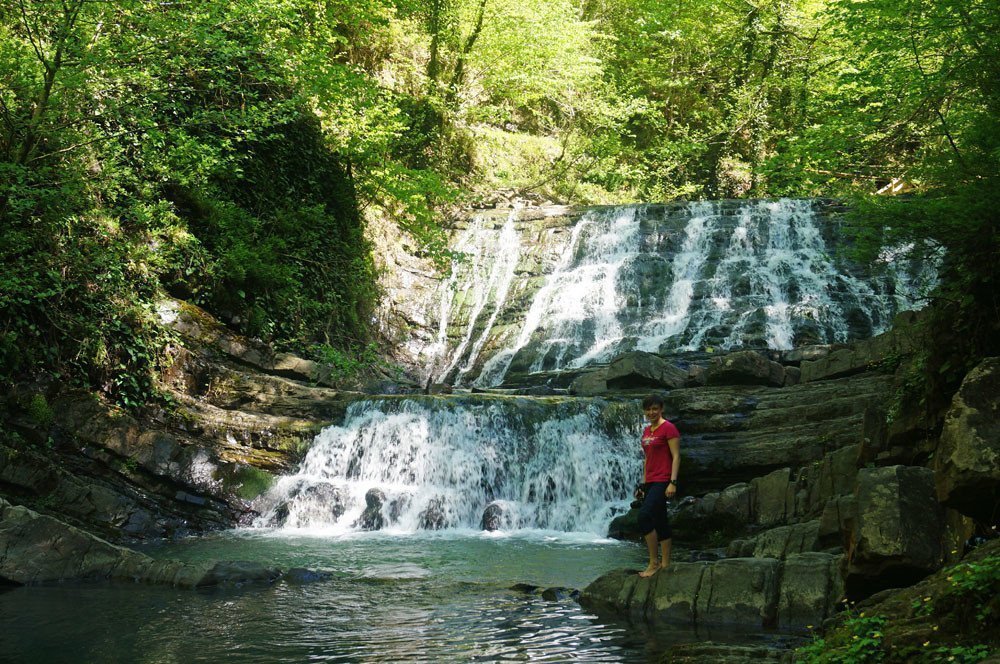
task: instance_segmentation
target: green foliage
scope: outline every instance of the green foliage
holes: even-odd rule
[[[887,654],[884,648],[883,635],[886,619],[880,616],[869,616],[862,613],[855,615],[849,613],[843,621],[842,626],[826,639],[815,636],[812,642],[796,650],[795,661],[807,664],[866,664],[886,661]]]
[[[958,621],[966,631],[987,632],[1000,624],[1000,555],[991,555],[981,560],[961,563],[954,568],[948,578],[950,585],[949,590],[934,600],[935,612],[949,612],[958,614]]]
[[[51,425],[54,418],[54,414],[44,395],[37,393],[32,395],[27,404],[26,411],[30,419],[42,429],[47,430]]]
[[[379,353],[378,347],[374,344],[370,344],[362,348],[346,349],[338,348],[325,344],[320,344],[311,348],[311,354],[316,360],[329,368],[331,372],[330,377],[336,381],[344,379],[356,378],[365,371],[376,368],[387,368]]]
[[[237,495],[244,500],[253,500],[269,489],[274,482],[274,477],[271,473],[249,466],[242,466],[232,479],[233,482],[238,484]]]

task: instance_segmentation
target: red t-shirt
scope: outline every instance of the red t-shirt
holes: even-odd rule
[[[666,482],[671,480],[672,463],[673,459],[667,440],[681,437],[675,425],[665,419],[655,431],[651,432],[648,424],[643,431],[641,444],[645,457],[645,463],[644,482]]]

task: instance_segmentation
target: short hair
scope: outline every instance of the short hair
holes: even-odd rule
[[[663,408],[664,404],[664,400],[661,395],[655,394],[651,394],[643,399],[642,403],[642,407],[644,410],[651,407],[656,406]]]

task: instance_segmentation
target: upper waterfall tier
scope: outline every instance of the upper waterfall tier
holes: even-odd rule
[[[841,221],[835,208],[812,200],[707,202],[601,208],[570,214],[481,213],[457,231],[451,248],[463,254],[437,292],[426,316],[436,327],[436,337],[421,350],[421,359],[433,379],[458,385],[497,386],[507,374],[579,368],[603,362],[632,349],[661,352],[744,347],[786,349],[805,344],[842,342],[869,337],[887,329],[897,311],[915,307],[935,278],[933,267],[906,259],[905,252],[886,253],[881,264],[861,267],[842,257]]]

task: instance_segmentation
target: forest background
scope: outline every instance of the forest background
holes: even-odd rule
[[[1000,5],[990,0],[487,0],[237,0],[226,2],[123,0],[9,0],[0,11],[0,385],[42,375],[95,390],[130,408],[156,398],[155,380],[170,336],[160,324],[155,305],[165,292],[200,304],[243,334],[348,368],[375,360],[372,314],[380,293],[366,226],[389,220],[405,243],[446,267],[450,257],[440,228],[456,210],[509,197],[574,204],[736,197],[841,197],[853,204],[852,229],[862,256],[885,243],[912,243],[915,251],[947,250],[935,316],[941,333],[920,364],[922,391],[954,385],[978,357],[997,353],[1000,175]]]

